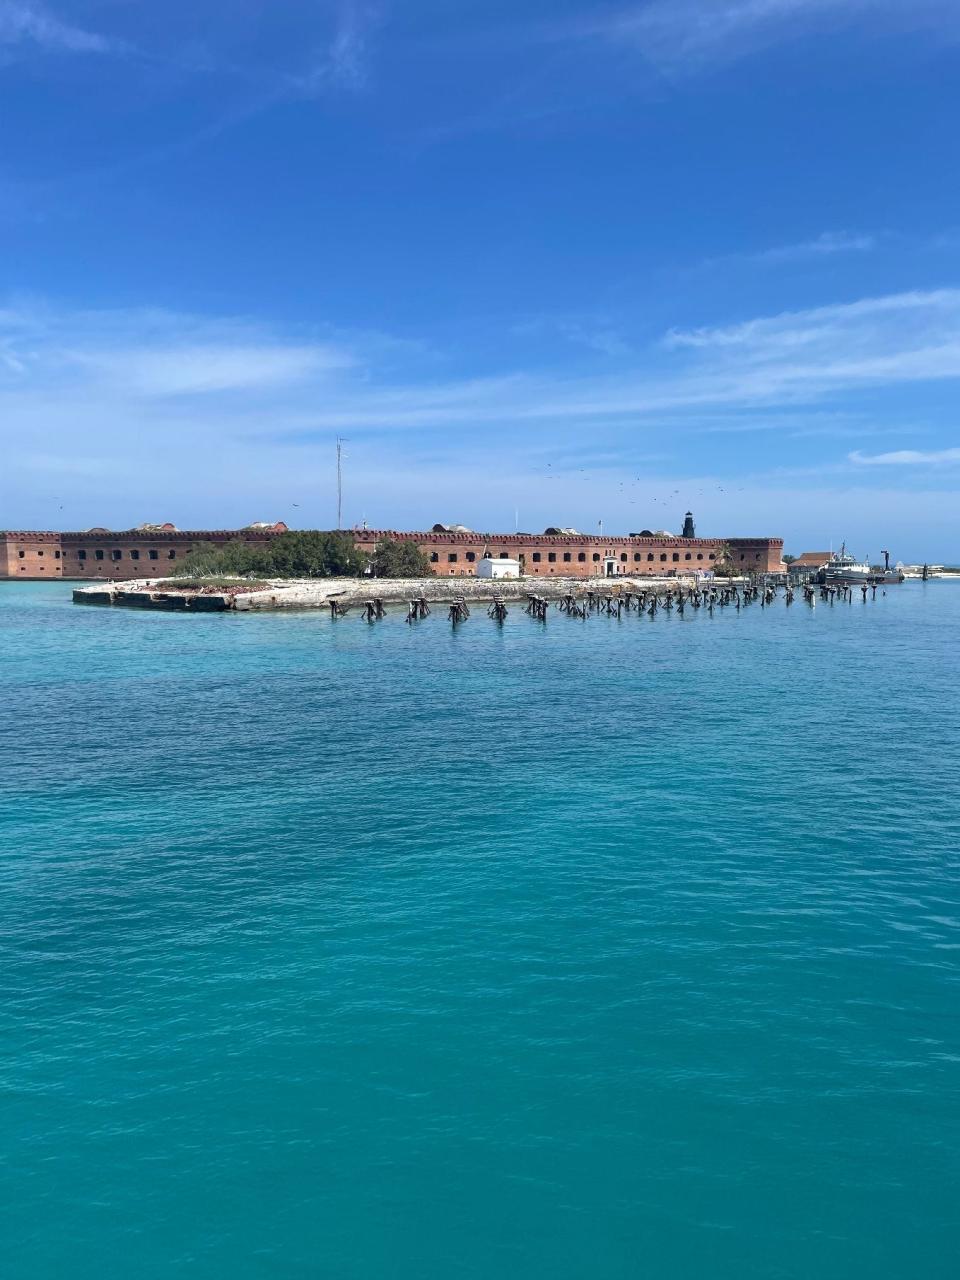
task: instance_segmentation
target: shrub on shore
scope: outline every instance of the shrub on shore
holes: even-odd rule
[[[370,559],[370,570],[373,576],[385,578],[420,578],[432,576],[429,559],[416,542],[410,539],[396,540],[385,539],[378,542]]]
[[[340,531],[289,531],[271,538],[266,544],[252,545],[237,539],[220,546],[207,542],[196,543],[175,571],[176,577],[205,578],[222,576],[268,578],[308,578],[338,576],[358,576],[366,568],[368,556],[357,548],[351,534]]]

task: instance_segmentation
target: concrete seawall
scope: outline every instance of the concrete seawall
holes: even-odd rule
[[[403,606],[421,595],[431,603],[445,603],[461,597],[469,602],[488,601],[498,594],[507,600],[525,599],[530,593],[553,600],[569,594],[579,597],[592,590],[612,592],[666,589],[694,585],[694,578],[565,578],[505,579],[499,580],[431,577],[423,579],[360,579],[276,580],[251,592],[234,587],[218,591],[214,579],[204,591],[177,589],[171,580],[148,580],[98,584],[75,589],[72,596],[75,603],[177,611],[208,612],[325,608],[335,599],[344,608],[377,598],[387,606]]]

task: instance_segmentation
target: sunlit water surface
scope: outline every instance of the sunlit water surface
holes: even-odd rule
[[[891,1278],[956,1276],[960,1159],[960,699],[957,686],[960,584],[893,587],[874,603],[574,621],[553,612],[544,628],[513,609],[502,631],[479,610],[455,633],[440,609],[414,628],[395,615],[373,626],[311,614],[188,617],[73,607],[66,584],[0,586],[0,1047],[2,1272],[8,1280],[296,1277],[509,1280],[532,1277]]]

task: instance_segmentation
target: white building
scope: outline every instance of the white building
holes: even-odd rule
[[[507,559],[503,558],[495,559],[484,557],[477,562],[475,571],[478,578],[493,579],[514,579],[520,577],[520,562],[515,559]]]

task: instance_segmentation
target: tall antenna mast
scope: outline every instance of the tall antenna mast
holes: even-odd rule
[[[336,440],[337,466],[337,530],[342,529],[342,439],[338,436]]]

